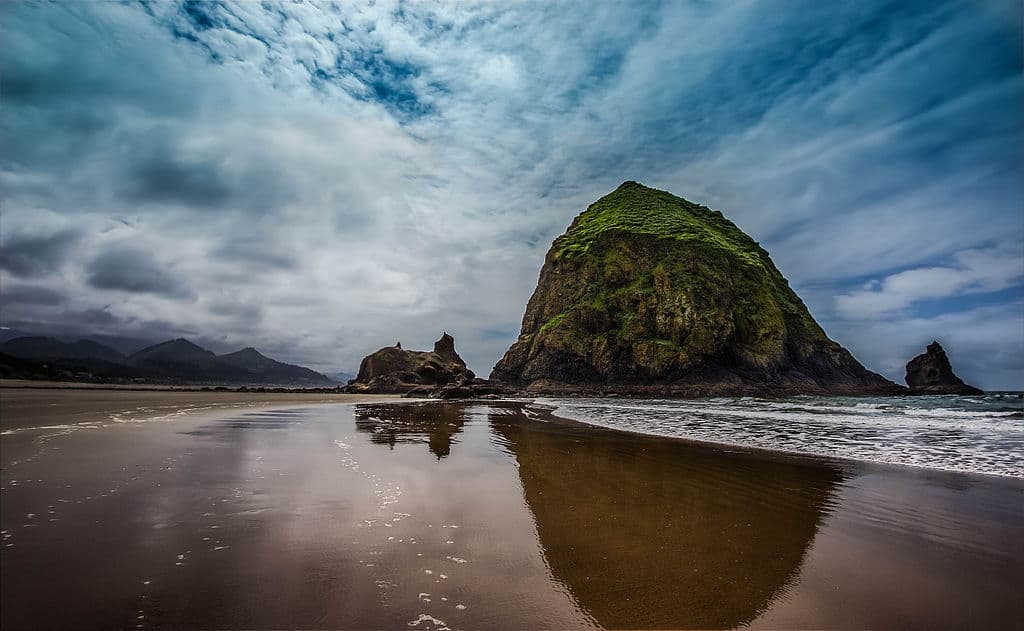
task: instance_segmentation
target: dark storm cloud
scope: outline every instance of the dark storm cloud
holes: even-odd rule
[[[248,213],[261,213],[280,208],[296,198],[295,187],[284,178],[279,165],[275,165],[272,157],[248,146],[223,143],[204,148],[201,152],[191,151],[174,138],[181,130],[162,124],[145,139],[136,138],[137,148],[122,164],[114,166],[123,170],[123,186],[115,193],[118,198],[136,207],[150,205],[168,206],[201,211],[208,210],[233,209]]]
[[[122,319],[115,315],[107,308],[94,308],[70,313],[68,320],[80,326],[84,326],[88,329],[103,328],[108,328],[122,323]]]
[[[201,161],[187,162],[177,161],[164,156],[159,156],[145,160],[131,168],[127,175],[126,196],[128,200],[162,203],[179,203],[193,207],[217,207],[223,205],[229,198],[232,191],[223,183],[218,164],[213,161]]]
[[[0,326],[33,331],[37,331],[41,334],[51,334],[75,336],[83,336],[109,330],[119,330],[126,322],[111,312],[108,308],[93,308],[81,310],[61,308],[55,309],[51,306],[38,305],[26,303],[10,303],[0,313]]]
[[[188,72],[188,55],[170,55],[150,43],[128,6],[107,6],[119,21],[105,20],[86,4],[67,3],[42,6],[26,2],[0,3],[0,24],[3,28],[3,49],[0,53],[0,90],[3,100],[3,115],[0,120],[4,141],[0,164],[42,169],[51,174],[82,166],[80,158],[117,139],[116,130],[130,112],[143,112],[160,118],[186,116],[198,106],[203,89]],[[132,52],[122,54],[109,42],[116,39],[117,45]],[[101,180],[92,184],[105,185]]]
[[[103,253],[93,259],[87,266],[87,281],[94,288],[106,290],[115,290],[136,293],[156,294],[176,298],[189,297],[189,293],[179,280],[144,251],[128,247],[123,247]]]
[[[66,296],[60,292],[42,286],[30,285],[15,285],[5,284],[0,298],[0,304],[9,309],[12,305],[31,305],[54,306],[65,302]]]
[[[22,277],[36,276],[55,271],[63,264],[72,248],[81,237],[77,230],[63,230],[46,236],[25,235],[1,236],[5,238],[0,239],[0,268]]]

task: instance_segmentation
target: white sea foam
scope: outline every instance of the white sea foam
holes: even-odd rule
[[[427,614],[420,613],[416,619],[407,623],[411,627],[417,627],[421,624],[426,623],[433,624],[435,631],[449,631],[449,628],[444,621]]]
[[[995,394],[970,397],[945,396],[852,398],[848,397],[796,397],[778,400],[764,400],[746,397],[693,400],[539,399],[538,403],[554,407],[557,415],[587,423],[622,430],[733,445],[869,461],[1024,478],[1024,402],[1018,397]]]

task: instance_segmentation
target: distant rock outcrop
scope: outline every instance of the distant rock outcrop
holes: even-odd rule
[[[913,358],[906,366],[906,382],[913,394],[955,394],[970,395],[985,394],[982,390],[966,384],[953,373],[949,359],[945,351],[936,340],[926,347],[926,352]]]
[[[782,395],[793,394],[897,394],[906,390],[862,366],[845,348],[828,338],[761,246],[719,212],[635,182],[626,182],[577,216],[564,235],[557,238],[548,252],[535,291],[526,308],[520,336],[494,368],[490,378],[540,393],[617,393],[642,396]]]
[[[470,382],[475,376],[455,350],[454,338],[445,332],[434,346],[434,351],[415,351],[402,349],[400,342],[394,346],[382,348],[362,359],[357,377],[349,383],[347,390],[351,392],[368,393],[406,393],[425,386],[427,390],[451,384]]]

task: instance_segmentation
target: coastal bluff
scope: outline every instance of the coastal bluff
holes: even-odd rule
[[[985,394],[982,390],[967,384],[953,372],[949,359],[945,351],[938,341],[934,341],[926,347],[926,352],[914,357],[906,366],[906,382],[912,394],[929,394],[942,395],[946,394],[963,395],[978,395]]]
[[[906,389],[863,367],[845,348],[828,338],[761,246],[719,212],[629,180],[588,207],[550,247],[523,318],[520,336],[495,366],[490,378],[535,393],[614,393],[639,396],[778,396],[794,394],[902,394]]]
[[[458,384],[471,381],[475,376],[455,350],[455,339],[445,332],[435,343],[432,351],[404,350],[399,342],[394,346],[382,348],[364,358],[361,362],[357,377],[348,384],[346,391],[353,393],[395,394],[408,392],[421,388],[428,391],[450,384]]]

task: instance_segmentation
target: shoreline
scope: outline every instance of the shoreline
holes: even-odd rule
[[[898,470],[904,469],[917,470],[939,474],[958,475],[971,477],[976,476],[988,479],[1003,479],[1024,482],[1024,476],[936,467],[922,464],[889,462],[863,459],[847,456],[819,454],[788,449],[763,447],[731,442],[723,440],[719,441],[689,437],[652,433],[632,429],[615,427],[559,416],[556,409],[545,403],[538,403],[534,400],[533,405],[544,408],[552,422],[561,423],[655,439],[676,441],[689,445],[726,452],[736,450],[753,455],[761,455],[769,458],[773,456],[803,461],[817,462],[823,466],[830,465],[856,465]],[[504,399],[501,401],[521,402],[517,400]]]
[[[186,399],[169,404],[160,400],[159,412],[141,404],[134,409],[107,409],[89,412],[91,418],[51,425],[20,424],[10,426],[10,409],[0,416],[0,435],[12,435],[27,431],[54,429],[69,429],[69,425],[81,425],[83,429],[102,422],[142,422],[171,415],[192,416],[225,410],[274,410],[288,407],[367,403],[395,405],[446,403],[466,406],[496,404],[512,404],[543,411],[546,421],[598,431],[619,433],[651,439],[674,441],[697,448],[713,450],[720,453],[742,453],[769,459],[810,463],[820,466],[866,467],[884,470],[930,473],[940,475],[975,477],[988,480],[1013,480],[1024,483],[1024,476],[937,467],[924,464],[893,462],[752,445],[735,442],[669,435],[611,426],[569,418],[557,414],[558,407],[542,401],[545,396],[507,397],[495,399],[455,399],[407,398],[400,394],[357,394],[293,390],[285,392],[220,390],[171,387],[146,388],[128,387],[58,387],[9,386],[0,381],[0,390],[73,393],[78,392],[118,392],[127,394],[146,393],[171,396],[198,395],[211,401],[197,402]],[[0,396],[0,411],[10,407],[10,400]],[[578,396],[573,399],[594,399],[603,397]],[[116,414],[129,414],[116,420],[109,417]],[[107,418],[94,418],[105,413]],[[624,398],[625,402],[639,399]]]
[[[123,421],[137,422],[174,414],[179,416],[201,414],[219,410],[270,409],[289,406],[392,401],[401,398],[395,395],[360,395],[340,393],[294,392],[247,392],[124,388],[120,389],[92,388],[31,388],[16,387],[0,389],[0,432],[5,435],[55,425],[80,425],[87,428],[91,424]]]
[[[704,450],[724,454],[742,454],[774,462],[810,465],[825,468],[836,467],[852,472],[890,472],[900,475],[920,474],[954,478],[976,478],[982,481],[1015,483],[1021,485],[1021,492],[1024,493],[1024,476],[950,469],[907,463],[896,463],[841,456],[819,454],[776,448],[769,448],[729,442],[642,432],[637,430],[607,426],[560,416],[547,403],[525,402],[524,407],[531,405],[542,408],[545,416],[544,422],[551,422],[566,426],[603,432],[612,432],[645,439],[675,442],[699,450]],[[516,400],[501,400],[510,403],[524,403]]]
[[[28,431],[2,436],[3,602],[7,625],[100,628],[136,624],[181,628],[404,628],[430,618],[433,628],[556,627],[663,628],[934,628],[939,621],[992,622],[1022,613],[1010,594],[1022,575],[1024,517],[1018,503],[1024,488],[1019,479],[920,470],[692,441],[596,426],[559,416],[535,401],[430,401],[389,397],[353,397],[335,401],[287,400],[237,408],[187,409],[165,423],[144,412],[108,431]],[[70,402],[84,393],[49,390],[49,395]],[[164,393],[184,404],[194,395]]]
[[[61,390],[99,390],[122,391],[171,391],[194,392],[241,392],[266,393],[335,393],[345,386],[340,385],[333,387],[313,386],[309,387],[279,386],[264,384],[244,385],[207,384],[199,383],[192,384],[136,383],[110,383],[75,381],[61,381],[0,378],[0,389],[38,389]]]
[[[939,396],[997,396],[1010,399],[1024,399],[1024,391],[1002,390],[983,391],[979,394],[964,394],[954,395],[917,390],[897,385],[896,389],[862,389],[840,388],[831,390],[785,386],[723,386],[715,384],[611,386],[598,387],[559,384],[555,386],[520,387],[509,385],[512,389],[518,388],[516,396],[524,398],[537,397],[582,398],[609,398],[634,401],[653,400],[679,400],[688,401],[721,398],[751,398],[769,400],[803,397],[840,397],[859,398],[880,397],[923,398]],[[297,393],[384,394],[406,395],[408,390],[393,392],[344,392],[346,385],[342,384],[333,387],[319,386],[283,386],[263,384],[239,385],[212,383],[177,384],[167,383],[108,383],[0,378],[0,389],[138,390],[143,391]],[[487,400],[481,397],[468,397],[474,400]]]

